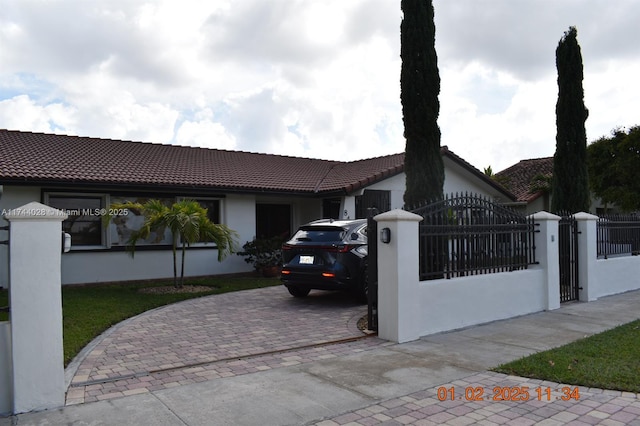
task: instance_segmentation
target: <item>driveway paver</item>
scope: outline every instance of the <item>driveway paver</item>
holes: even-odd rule
[[[334,357],[346,351],[356,351],[388,343],[376,338],[367,338],[357,327],[357,321],[367,313],[365,306],[340,293],[312,292],[308,298],[294,298],[281,286],[202,297],[169,305],[135,317],[110,330],[79,363],[68,390],[67,405],[130,395],[223,377],[227,377]],[[351,344],[338,346],[331,344],[337,342],[348,343],[353,340]]]

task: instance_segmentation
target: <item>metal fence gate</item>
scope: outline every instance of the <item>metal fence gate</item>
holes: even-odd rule
[[[369,209],[368,216],[367,236],[368,242],[368,251],[366,273],[368,308],[368,329],[374,331],[378,331],[378,286],[377,243],[377,222],[372,218],[378,211],[375,209]]]
[[[535,256],[535,234],[537,230],[534,220],[504,206],[485,196],[469,193],[446,194],[442,199],[411,211],[423,217],[419,225],[420,280],[447,279],[474,275],[495,273],[526,269],[531,265],[537,263]]]
[[[6,271],[0,270],[0,274],[1,274],[6,278],[8,284],[8,279],[9,275],[8,271],[9,265],[9,253],[8,249],[9,245],[9,225],[0,226],[0,253],[6,254],[6,258],[2,260],[6,260]],[[10,311],[9,306],[0,306],[0,313],[9,313]],[[0,224],[8,223],[0,217]],[[0,290],[4,289],[0,281]],[[0,321],[2,321],[1,317]]]
[[[573,215],[562,215],[559,224],[559,263],[560,285],[560,302],[566,302],[578,300],[579,296],[578,259],[578,236],[577,221]]]

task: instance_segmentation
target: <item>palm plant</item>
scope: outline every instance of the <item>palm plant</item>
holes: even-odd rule
[[[194,200],[180,200],[169,207],[156,198],[143,203],[126,202],[112,205],[111,209],[128,209],[136,214],[143,215],[145,219],[141,227],[132,233],[127,243],[132,257],[135,253],[135,247],[138,241],[146,239],[153,231],[161,231],[168,228],[172,235],[172,244],[174,283],[175,288],[183,288],[186,248],[197,242],[212,242],[217,246],[219,262],[235,250],[237,233],[223,224],[216,224],[210,221],[207,215],[207,210]],[[179,243],[181,247],[181,269],[179,282],[177,271],[177,251]]]

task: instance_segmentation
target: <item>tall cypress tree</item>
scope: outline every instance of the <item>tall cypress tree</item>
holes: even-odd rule
[[[556,144],[556,151],[554,156],[552,186],[552,204],[551,209],[555,212],[565,212],[574,213],[582,211],[588,211],[590,204],[590,196],[588,184],[586,139],[585,122],[588,116],[588,111],[584,105],[583,76],[583,65],[580,47],[577,40],[577,31],[575,27],[570,27],[560,41],[556,50],[556,62],[558,73],[558,85],[559,91],[556,109],[556,123],[557,127]]]
[[[435,49],[435,35],[434,12],[432,0],[401,0],[401,8],[404,14],[401,24],[401,100],[403,113],[404,131],[406,142],[404,168],[406,176],[406,189],[404,195],[405,205],[414,205],[429,200],[441,199],[443,194],[444,174],[444,166],[440,151],[440,130],[438,126],[440,79],[437,64],[437,57]]]

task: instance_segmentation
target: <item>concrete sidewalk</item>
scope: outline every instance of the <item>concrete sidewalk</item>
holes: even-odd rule
[[[332,349],[322,357],[308,358],[296,350],[280,352],[290,363],[279,367],[160,389],[129,396],[68,406],[61,409],[0,419],[0,425],[76,424],[107,425],[137,424],[144,425],[322,425],[471,424],[579,424],[640,425],[640,400],[636,394],[569,386],[572,398],[563,401],[563,385],[487,372],[490,367],[533,353],[567,343],[640,318],[640,290],[601,299],[595,302],[566,304],[559,309],[431,336],[406,344],[391,344],[375,337],[321,346]],[[523,390],[525,385],[529,388],[529,396],[520,393],[521,401],[493,401],[494,387]],[[481,393],[485,401],[468,401]]]

